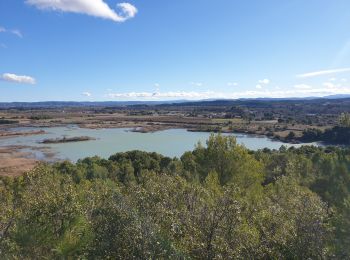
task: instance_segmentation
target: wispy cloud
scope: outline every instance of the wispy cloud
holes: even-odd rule
[[[23,35],[20,30],[16,29],[8,29],[4,27],[1,27],[0,25],[0,33],[10,33],[17,36],[17,37],[22,38],[23,38]]]
[[[307,78],[320,76],[333,74],[346,72],[350,72],[350,68],[340,68],[338,69],[324,70],[312,72],[301,74],[297,75],[298,78]]]
[[[136,7],[129,3],[121,3],[117,4],[115,10],[109,7],[107,3],[102,0],[26,0],[26,4],[32,5],[40,9],[66,12],[79,13],[102,18],[112,20],[116,22],[123,22],[131,18],[135,17],[138,11]]]
[[[332,82],[324,82],[323,85],[324,87],[334,89],[340,87],[342,86],[339,84],[335,84]]]
[[[16,29],[14,30],[10,30],[10,32],[20,38],[23,38],[23,36],[21,32],[22,31],[20,31]]]
[[[203,85],[203,83],[199,82],[190,82],[191,85],[197,87],[202,87]]]
[[[4,74],[0,76],[0,78],[1,80],[15,83],[26,84],[36,84],[36,80],[32,77],[28,76],[23,76],[10,73],[4,73]]]
[[[110,98],[117,98],[130,99],[135,98],[140,99],[138,98],[145,99],[167,99],[171,98],[198,99],[203,99],[208,98],[215,94],[215,92],[208,91],[206,92],[197,92],[193,91],[189,92],[183,91],[180,91],[176,92],[163,92],[165,93],[157,92],[140,92],[118,93],[111,93],[107,95]]]
[[[296,89],[312,89],[312,86],[305,84],[298,84],[293,87]]]
[[[350,39],[348,39],[343,45],[342,47],[337,54],[332,64],[332,68],[333,67],[341,66],[343,62],[344,61],[349,59],[350,55]]]
[[[227,86],[231,87],[233,86],[237,86],[240,85],[236,82],[229,82],[228,81]]]

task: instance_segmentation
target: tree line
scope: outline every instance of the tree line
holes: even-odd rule
[[[0,186],[0,259],[36,259],[49,258],[112,259],[149,258],[194,259],[248,259],[258,258],[273,259],[297,259],[350,258],[350,150],[342,148],[322,148],[306,146],[297,149],[282,147],[278,150],[265,149],[253,152],[238,144],[235,138],[218,134],[210,137],[205,146],[199,143],[193,151],[186,152],[179,158],[168,158],[156,153],[133,151],[113,155],[108,159],[93,157],[83,159],[74,164],[68,161],[56,163],[52,165],[42,164],[27,174],[16,178],[1,178]]]

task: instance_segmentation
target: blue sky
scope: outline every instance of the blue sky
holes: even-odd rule
[[[87,100],[95,101],[106,100],[159,100],[254,97],[320,96],[344,93],[350,94],[350,0],[214,0],[178,0],[174,1],[154,0],[134,0],[127,3],[111,0],[0,0],[0,101]]]

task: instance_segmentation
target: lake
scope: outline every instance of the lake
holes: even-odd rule
[[[149,133],[144,133],[132,132],[131,129],[120,128],[114,129],[85,129],[73,126],[65,127],[39,128],[48,133],[38,135],[14,137],[12,138],[0,139],[0,146],[21,145],[38,147],[36,148],[50,147],[50,150],[56,154],[55,158],[60,159],[67,159],[73,161],[83,158],[97,155],[101,157],[106,158],[115,153],[133,150],[141,150],[151,152],[156,152],[171,157],[180,157],[184,152],[193,150],[196,144],[200,142],[204,145],[211,133],[201,132],[189,132],[184,129],[173,129]],[[275,149],[279,149],[281,145],[299,147],[301,144],[287,144],[264,137],[240,134],[231,134],[237,137],[237,142],[246,146],[248,149],[255,150],[266,148]],[[84,142],[80,142],[53,144],[40,144],[44,139],[61,138],[64,136],[68,137],[87,136],[97,139]],[[39,159],[44,159],[45,155],[39,150],[34,150],[35,156]],[[15,131],[27,131],[38,130],[38,128],[23,128],[19,129],[12,129]]]

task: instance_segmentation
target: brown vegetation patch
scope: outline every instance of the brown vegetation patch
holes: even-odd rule
[[[37,165],[38,161],[34,159],[28,158],[30,157],[30,153],[26,152],[21,152],[20,149],[24,147],[22,147],[11,146],[13,147],[1,147],[0,150],[0,176],[18,176],[32,169]]]
[[[39,130],[35,131],[22,132],[20,130],[19,132],[7,131],[0,131],[0,138],[3,137],[3,138],[16,137],[21,136],[38,135],[44,134],[47,133],[43,130]]]

